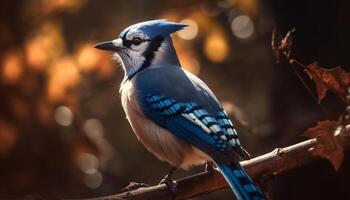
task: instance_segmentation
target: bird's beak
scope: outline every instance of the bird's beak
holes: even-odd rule
[[[123,39],[119,38],[118,39],[110,41],[103,42],[96,45],[94,47],[98,49],[110,51],[119,51],[122,47],[122,40]]]

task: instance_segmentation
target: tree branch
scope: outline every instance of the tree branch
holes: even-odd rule
[[[186,199],[208,193],[228,187],[225,180],[219,172],[215,171],[216,172],[205,172],[181,179],[176,181],[176,192],[171,192],[165,184],[142,188],[114,195],[88,199],[91,200],[139,200],[160,199],[164,200],[181,199]],[[256,180],[262,179],[264,177],[268,177],[273,176],[281,172],[286,171],[299,166],[304,165],[310,162],[321,159],[321,157],[316,155],[313,151],[323,145],[323,141],[318,138],[314,138],[283,148],[278,148],[271,152],[251,159],[246,161],[242,161],[241,163],[251,177]],[[337,140],[342,141],[343,146],[349,146],[350,142],[350,136],[348,131],[343,131],[342,134],[336,133],[337,134],[330,133]],[[343,151],[343,149],[329,149],[328,147],[327,151]]]

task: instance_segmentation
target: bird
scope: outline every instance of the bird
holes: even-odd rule
[[[122,66],[125,75],[119,90],[121,98],[121,102],[127,118],[138,140],[152,153],[161,160],[167,162],[174,167],[163,180],[164,183],[171,183],[171,177],[175,169],[180,168],[186,170],[193,166],[203,164],[207,162],[215,164],[228,183],[237,199],[242,200],[261,200],[265,199],[263,192],[252,180],[240,164],[240,160],[249,158],[249,154],[241,145],[236,131],[230,119],[215,95],[203,81],[193,74],[185,70],[181,65],[170,35],[187,27],[187,24],[172,22],[162,19],[158,19],[134,24],[124,29],[115,39],[97,44],[95,48],[112,52],[114,60]]]

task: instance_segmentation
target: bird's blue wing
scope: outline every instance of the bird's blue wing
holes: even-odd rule
[[[231,162],[237,161],[238,157],[234,150],[236,145],[239,145],[237,135],[230,128],[231,132],[223,129],[221,126],[231,122],[226,119],[221,117],[217,121],[216,116],[211,115],[208,111],[196,102],[182,102],[174,98],[170,98],[159,94],[146,94],[140,104],[143,112],[159,125],[165,128],[180,138],[192,144],[206,153],[216,160]]]

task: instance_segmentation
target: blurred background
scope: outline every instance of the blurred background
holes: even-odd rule
[[[123,74],[122,69],[113,62],[110,54],[93,49],[93,45],[99,42],[116,38],[120,31],[131,24],[152,19],[164,18],[173,21],[186,23],[190,26],[172,36],[183,67],[202,78],[213,90],[234,122],[246,149],[254,156],[269,152],[275,148],[292,144],[306,139],[301,133],[321,119],[336,119],[345,106],[336,96],[331,94],[322,104],[324,112],[294,74],[297,70],[315,92],[314,85],[300,69],[294,69],[283,60],[280,64],[276,64],[270,47],[272,30],[276,28],[283,34],[296,27],[292,56],[306,64],[316,61],[322,66],[328,68],[341,65],[345,70],[349,70],[350,3],[345,0],[306,1],[286,0],[204,0],[169,0],[129,1],[113,0],[2,0],[0,6],[0,199],[41,197],[46,198],[80,198],[93,197],[117,193],[131,181],[157,184],[170,168],[168,164],[157,160],[136,139],[122,111],[118,90]],[[274,199],[349,199],[350,162],[348,151],[345,160],[339,171],[335,172],[327,161],[319,161],[279,175],[270,183]],[[194,199],[230,199],[234,196],[228,189]],[[189,172],[179,171],[175,177],[182,177],[204,170],[204,167],[197,167]]]

